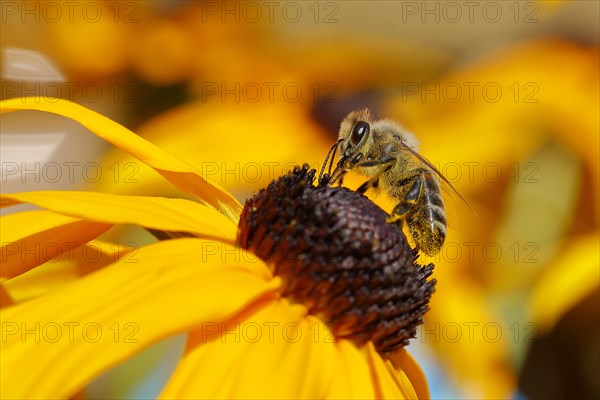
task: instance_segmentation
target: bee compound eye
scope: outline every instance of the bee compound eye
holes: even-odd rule
[[[370,126],[368,122],[362,121],[358,121],[354,126],[352,130],[351,137],[351,141],[353,145],[356,145],[361,141],[364,136],[368,134],[370,130]]]

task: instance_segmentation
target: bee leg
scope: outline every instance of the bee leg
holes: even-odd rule
[[[355,155],[354,158],[349,161],[349,165],[352,166],[356,166],[361,159],[362,159],[363,155],[362,153],[359,153]]]
[[[363,194],[370,188],[377,188],[379,184],[379,178],[375,179],[369,180],[363,183],[360,187],[356,189],[356,192]]]
[[[342,187],[341,186],[343,185],[344,176],[345,178],[347,171],[343,171],[340,175],[338,180],[337,178],[338,186]]]
[[[382,159],[371,161],[369,161],[356,165],[358,167],[370,167],[387,164],[390,165],[396,161],[396,157],[387,156],[385,157],[380,158]]]
[[[367,191],[370,186],[370,180],[369,180],[360,185],[356,190],[356,192],[363,194]]]
[[[395,223],[399,221],[404,221],[406,218],[407,214],[413,206],[412,204],[407,204],[403,202],[402,202],[395,207],[389,217],[386,219],[386,223]]]
[[[398,186],[410,185],[410,188],[402,200],[392,211],[386,222],[391,223],[401,220],[405,220],[407,215],[417,203],[422,191],[422,181],[419,175],[400,181]]]

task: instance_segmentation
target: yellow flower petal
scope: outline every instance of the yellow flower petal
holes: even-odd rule
[[[80,123],[98,136],[113,144],[153,168],[180,189],[195,195],[219,210],[220,203],[224,203],[237,210],[241,210],[241,204],[230,194],[210,179],[205,179],[199,171],[181,159],[165,151],[145,140],[126,128],[104,116],[77,104],[61,99],[32,97],[30,98],[15,98],[0,102],[0,112],[9,112],[23,110],[35,110],[53,113],[72,119]]]
[[[335,370],[335,375],[332,380],[332,385],[326,398],[331,399],[349,398],[360,399],[370,399],[376,397],[376,393],[371,370],[364,353],[359,350],[352,342],[342,339],[336,344],[337,354],[336,360],[338,364]]]
[[[420,366],[406,350],[403,349],[396,352],[389,356],[391,363],[390,368],[392,368],[399,373],[401,371],[410,381],[419,399],[425,399],[430,398],[430,396],[426,378],[424,373]]]
[[[14,303],[4,286],[4,284],[0,284],[0,308],[2,308],[13,304]]]
[[[81,220],[44,210],[33,211],[10,214],[2,217],[2,222],[0,226],[0,235],[2,243],[0,250],[2,265],[0,272],[0,279],[8,279],[19,275],[45,262],[66,251],[72,250],[97,237],[109,229],[112,225]]]
[[[162,394],[161,398],[313,398],[324,398],[334,374],[336,350],[332,335],[327,335],[328,330],[323,330],[323,323],[306,317],[306,308],[299,305],[291,305],[284,299],[277,301],[273,299],[257,305],[255,313],[250,310],[223,325],[206,326],[204,330],[192,332],[186,354]]]
[[[177,239],[157,243],[142,248],[131,256],[103,269],[57,291],[25,303],[4,308],[0,316],[4,335],[1,342],[0,385],[2,398],[65,398],[74,394],[93,378],[110,367],[165,337],[208,323],[224,321],[256,298],[273,292],[280,283],[278,279],[267,281],[255,273],[256,268],[246,264],[233,263],[219,254],[211,256],[202,251],[205,247],[216,243],[198,239]]]
[[[390,399],[417,399],[417,396],[408,378],[401,372],[396,374],[393,369],[390,369],[376,351],[372,342],[368,342],[363,350],[365,351],[372,372],[377,398]]]
[[[10,206],[21,203],[29,203],[59,213],[89,220],[117,224],[135,224],[146,227],[168,231],[183,231],[193,233],[200,237],[223,240],[228,243],[233,243],[237,234],[237,228],[228,218],[212,209],[199,203],[183,199],[172,199],[153,197],[127,196],[90,192],[60,191],[30,192],[6,194],[0,195],[1,207]]]
[[[81,246],[74,248],[70,247],[67,251],[29,271],[4,282],[5,287],[13,301],[17,304],[43,295],[59,288],[67,283],[72,282],[90,273],[117,261],[120,257],[127,257],[130,253],[138,251],[138,247],[132,244],[128,245],[93,240]]]
[[[396,386],[399,387],[402,392],[406,398],[415,399],[429,399],[430,397],[425,379],[422,383],[425,390],[421,392],[417,390],[412,380],[405,371],[402,370],[395,367],[389,359],[384,361],[385,366],[389,372],[390,376],[394,381]]]
[[[529,312],[533,321],[536,321],[542,331],[546,331],[552,328],[568,310],[598,287],[600,283],[598,272],[599,249],[600,235],[596,232],[577,239],[565,249],[542,276],[539,282],[534,288],[532,293]]]
[[[375,398],[375,381],[384,388],[380,391],[388,397],[401,398],[416,398],[410,382],[404,374],[392,374],[379,355],[372,349],[373,354],[368,356],[346,339],[335,343],[334,337],[324,323],[314,317],[306,316],[304,307],[289,304],[287,300],[267,301],[255,312],[247,312],[223,324],[211,326],[191,334],[186,354],[160,398],[357,398]],[[367,357],[376,358],[371,370]]]

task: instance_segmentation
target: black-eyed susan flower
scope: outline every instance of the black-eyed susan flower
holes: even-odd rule
[[[2,217],[2,354],[0,371],[2,398],[61,398],[74,396],[98,375],[162,339],[187,331],[187,346],[182,359],[161,393],[162,398],[418,398],[427,397],[426,383],[419,367],[402,347],[415,332],[433,290],[432,266],[420,267],[399,228],[385,223],[385,213],[363,196],[345,189],[314,185],[314,171],[299,168],[277,180],[249,200],[243,209],[236,199],[179,158],[162,151],[111,120],[70,102],[12,99],[2,103],[2,112],[30,109],[55,113],[73,119],[150,166],[173,184],[203,201],[84,192],[32,192],[1,195],[3,207],[27,202],[43,209],[17,213]],[[52,287],[20,299],[11,291],[11,282],[36,271],[43,263],[69,251],[94,247],[101,254],[96,262],[82,261],[89,269],[59,264],[52,272],[56,276],[77,274],[77,279],[61,279]],[[156,232],[184,232],[193,236],[162,241],[138,248],[124,249],[115,262],[110,262],[111,244],[95,238],[112,227],[132,223]],[[28,282],[40,281],[35,275]]]

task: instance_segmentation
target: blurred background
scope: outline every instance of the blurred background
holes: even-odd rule
[[[426,322],[408,348],[425,370],[433,398],[600,398],[599,188],[599,3],[595,1],[425,1],[69,1],[7,1],[0,2],[1,33],[2,99],[25,96],[66,98],[107,115],[154,143],[188,161],[236,195],[242,201],[298,163],[318,167],[336,138],[340,121],[350,111],[368,106],[377,117],[395,119],[419,136],[422,154],[434,163],[477,212],[458,212],[458,221],[441,253],[434,260],[438,285]],[[50,189],[84,189],[116,193],[182,196],[156,173],[68,120],[40,113],[18,113],[1,116],[2,192]],[[118,393],[110,372],[88,397],[139,396],[130,380]],[[388,211],[394,205],[384,195],[373,199]],[[350,176],[346,185],[354,188],[363,182]],[[164,346],[155,353],[169,358]]]

